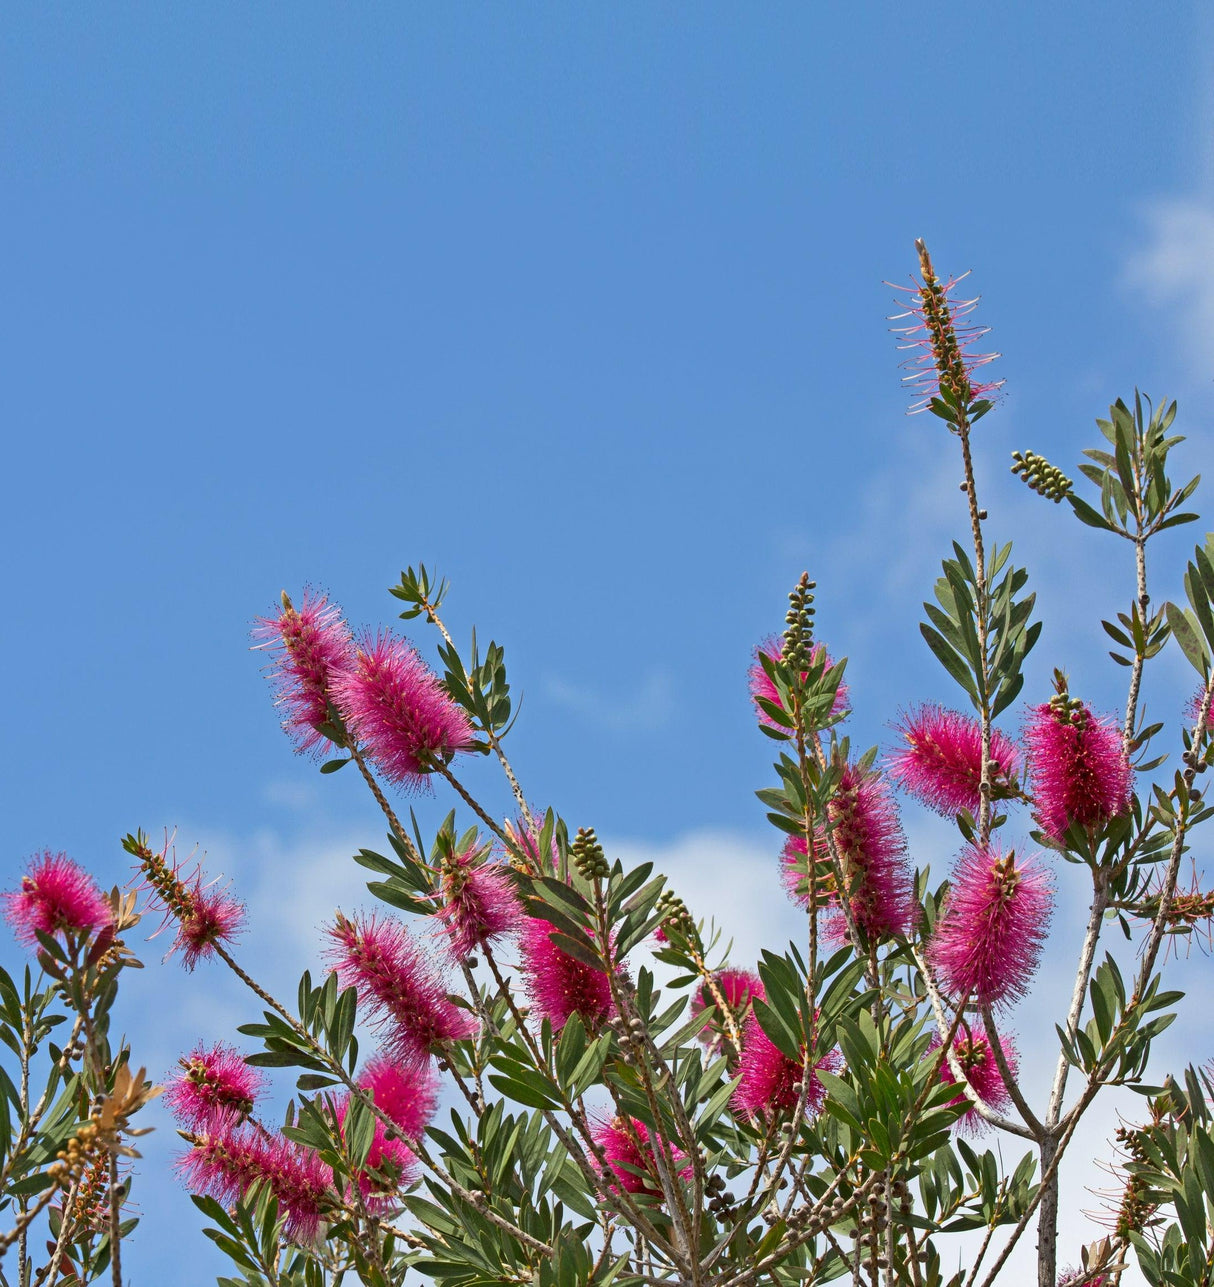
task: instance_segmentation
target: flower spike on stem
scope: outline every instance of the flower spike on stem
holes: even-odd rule
[[[1010,1003],[1024,994],[1035,970],[1044,945],[1053,899],[1049,876],[1035,859],[1017,860],[1014,850],[1005,855],[997,849],[972,847],[962,854],[928,952],[943,989],[954,996],[972,995],[981,1007]]]
[[[224,890],[216,888],[214,882],[204,885],[200,864],[191,875],[183,876],[175,854],[170,858],[171,839],[167,838],[164,848],[158,853],[151,849],[143,832],[124,838],[123,847],[138,859],[145,886],[151,893],[151,906],[165,912],[161,930],[172,922],[176,922],[177,932],[168,956],[181,949],[184,968],[192,971],[198,962],[214,954],[221,945],[232,940],[242,931],[245,911],[244,905]]]
[[[283,729],[294,739],[301,754],[317,753],[326,743],[340,738],[341,731],[332,723],[331,686],[336,677],[353,663],[352,633],[338,606],[329,603],[327,596],[308,588],[304,593],[302,608],[296,608],[284,590],[281,597],[282,609],[275,617],[258,618],[252,634],[257,648],[268,650],[273,660],[267,674],[274,688],[275,702],[284,711]]]
[[[958,415],[972,421],[990,408],[989,396],[1001,389],[1005,381],[974,382],[973,372],[1000,357],[998,353],[977,354],[969,351],[991,328],[959,321],[974,312],[980,299],[952,300],[949,295],[968,273],[943,283],[937,277],[924,241],[916,240],[922,280],[909,287],[894,287],[915,297],[907,311],[890,316],[891,321],[914,319],[907,325],[893,328],[903,350],[919,351],[906,359],[903,383],[923,396],[909,408],[910,415],[929,409],[949,421],[959,432]]]
[[[113,908],[88,873],[65,854],[46,850],[31,859],[18,889],[0,895],[6,919],[10,922],[19,941],[30,947],[37,947],[37,934],[58,935],[93,934],[110,927],[114,919]]]

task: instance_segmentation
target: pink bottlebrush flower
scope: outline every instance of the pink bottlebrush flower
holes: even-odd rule
[[[182,949],[182,962],[187,970],[193,970],[198,961],[211,955],[216,944],[230,941],[242,930],[245,912],[244,904],[223,890],[212,887],[203,889],[200,877],[191,892],[192,908],[179,921],[174,947]]]
[[[887,319],[895,322],[910,319],[907,325],[891,328],[899,338],[898,348],[910,354],[902,364],[907,373],[903,378],[904,387],[922,396],[910,408],[911,415],[927,408],[934,397],[943,396],[967,407],[979,398],[995,396],[1005,381],[974,382],[973,372],[999,358],[999,353],[976,354],[969,350],[990,331],[989,327],[959,321],[974,311],[980,299],[956,300],[949,298],[954,289],[969,273],[941,282],[936,276],[926,248],[918,241],[922,281],[914,281],[910,288],[885,283],[912,296],[907,309]]]
[[[476,1032],[474,1019],[452,1002],[443,983],[404,925],[392,918],[369,917],[351,920],[338,913],[335,924],[327,932],[333,943],[330,952],[343,987],[356,986],[360,1002],[372,1010],[380,1022],[392,1031],[397,1054],[404,1059],[430,1053],[443,1042],[467,1039]]]
[[[1032,789],[1042,830],[1054,840],[1061,841],[1072,824],[1098,829],[1129,808],[1132,773],[1120,730],[1112,720],[1098,718],[1082,703],[1070,699],[1064,694],[1031,709],[1025,732]]]
[[[180,1125],[191,1130],[205,1128],[213,1124],[232,1125],[244,1120],[252,1113],[257,1095],[265,1086],[265,1079],[257,1070],[247,1064],[235,1049],[221,1044],[208,1048],[200,1044],[194,1051],[178,1060],[182,1071],[173,1078],[164,1099]]]
[[[429,1060],[401,1061],[378,1055],[367,1063],[358,1081],[359,1086],[370,1092],[377,1108],[387,1115],[399,1128],[405,1140],[416,1142],[422,1138],[436,1108],[439,1085]]]
[[[113,925],[113,910],[109,901],[100,891],[90,875],[66,855],[46,850],[32,858],[17,890],[2,894],[4,913],[19,941],[30,947],[37,946],[37,932],[57,936],[93,934],[107,929]]]
[[[139,839],[128,837],[127,847],[138,859],[145,886],[151,894],[149,909],[164,911],[161,930],[171,923],[176,925],[176,935],[166,957],[181,949],[183,966],[192,971],[199,961],[212,955],[218,945],[229,942],[242,931],[245,911],[244,905],[224,890],[216,888],[214,882],[203,885],[201,865],[196,866],[193,872],[183,875],[182,867],[167,841],[163,850],[157,853]]]
[[[967,1032],[962,1029],[953,1038],[953,1050],[970,1086],[989,1108],[1001,1112],[1010,1104],[1010,1097],[997,1064],[989,1038],[985,1033],[976,1031]],[[979,1132],[987,1125],[963,1091],[949,1101],[950,1105],[970,1104],[968,1110],[958,1121],[957,1126],[968,1133]],[[998,1042],[1011,1072],[1014,1076],[1018,1069],[1017,1055],[1009,1037],[1003,1035]],[[957,1081],[946,1059],[939,1069],[940,1081],[953,1085]],[[929,1049],[929,1054],[937,1051],[941,1044],[938,1034]]]
[[[441,878],[442,908],[440,912],[442,927],[450,953],[456,962],[466,961],[478,948],[521,928],[523,912],[507,866],[503,863],[484,860],[484,852],[471,848],[444,861]]]
[[[594,1029],[615,1010],[608,975],[564,951],[553,940],[554,927],[541,918],[527,918],[520,942],[521,965],[526,981],[532,1012],[538,1020],[548,1019],[554,1031],[560,1031],[574,1013],[578,1013],[588,1028]]]
[[[772,1042],[760,1024],[757,1016],[752,1012],[743,1026],[741,1059],[739,1066],[740,1080],[731,1100],[734,1113],[748,1118],[769,1117],[794,1111],[799,1099],[797,1088],[805,1072],[801,1060],[793,1061]],[[826,1090],[816,1075],[817,1068],[833,1072],[841,1066],[838,1052],[832,1051],[812,1063],[806,1097],[806,1114],[812,1116],[819,1112]]]
[[[1005,856],[999,850],[971,847],[961,856],[929,949],[929,959],[943,988],[954,998],[970,996],[981,1005],[1009,1004],[1023,995],[1037,966],[1047,931],[1053,902],[1050,878],[1037,860],[1030,858],[1017,863],[1014,851]]]
[[[1090,1276],[1082,1269],[1066,1268],[1058,1280],[1057,1287],[1104,1287],[1112,1281],[1106,1274],[1097,1274]]]
[[[192,1150],[177,1161],[177,1167],[190,1190],[209,1194],[228,1206],[243,1198],[254,1181],[264,1181],[278,1201],[287,1237],[300,1244],[314,1241],[321,1223],[336,1206],[330,1172],[316,1154],[278,1136],[268,1137],[247,1127],[235,1129],[219,1129],[191,1136]]]
[[[877,773],[847,764],[827,808],[835,845],[850,887],[852,915],[866,937],[876,939],[909,933],[915,913],[912,878],[908,867],[906,845],[895,802],[886,783]],[[782,855],[782,873],[786,888],[797,903],[808,907],[807,843],[803,836],[789,836]],[[837,891],[831,890],[821,905],[829,913],[828,931],[842,940],[846,933],[846,922],[839,907]],[[815,835],[816,860],[824,863],[830,855],[826,834]]]
[[[716,972],[713,980],[737,1022],[741,1023],[749,1012],[750,1002],[756,998],[766,1000],[765,987],[757,974],[743,969],[727,968]],[[692,997],[690,1006],[691,1014],[695,1016],[707,1008],[716,1009],[717,1005],[713,992],[705,981]],[[699,1035],[699,1041],[711,1045],[724,1032],[724,1026],[720,1015],[715,1015]]]
[[[774,661],[781,657],[784,643],[782,636],[772,636],[757,646],[748,674],[750,694],[761,723],[774,727],[779,726],[758,704],[758,699],[765,699],[779,706],[781,702],[778,691],[764,669],[760,659],[763,655]],[[841,717],[848,710],[848,686],[841,681],[829,714],[832,718]],[[827,670],[835,664],[821,643],[813,645],[810,654],[811,663],[823,663]]]
[[[352,634],[338,607],[329,603],[326,596],[306,588],[302,608],[296,609],[284,593],[282,610],[273,617],[259,618],[253,632],[257,647],[269,650],[273,659],[268,674],[274,689],[275,702],[284,712],[283,728],[296,742],[299,752],[313,753],[328,740],[319,728],[330,722],[331,685],[335,677],[353,665]]]
[[[637,1119],[617,1117],[597,1124],[591,1135],[602,1153],[614,1178],[608,1182],[608,1189],[617,1187],[629,1193],[661,1197],[662,1191],[648,1128]],[[669,1144],[670,1160],[680,1178],[689,1179],[693,1172],[684,1152]]]
[[[455,752],[468,749],[474,739],[470,721],[408,642],[385,632],[360,638],[353,667],[333,679],[332,697],[347,723],[387,778],[400,786],[417,789],[437,766],[448,762]]]
[[[936,705],[926,704],[905,716],[898,727],[907,745],[889,756],[890,774],[901,786],[929,807],[948,817],[965,809],[976,815],[979,808],[982,759],[981,725],[977,719]],[[1004,733],[993,729],[991,747],[993,783],[1006,783],[1015,778],[1019,768],[1019,754],[1015,745]]]

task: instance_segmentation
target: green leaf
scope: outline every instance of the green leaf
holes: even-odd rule
[[[1099,529],[1116,532],[1114,525],[1105,518],[1090,505],[1072,492],[1067,494],[1066,499],[1071,505],[1074,513],[1086,525]]]
[[[1209,656],[1206,650],[1197,625],[1189,612],[1169,601],[1166,605],[1167,622],[1185,656],[1203,678],[1207,676],[1209,668]]]
[[[559,1100],[531,1085],[500,1074],[488,1073],[488,1079],[493,1086],[509,1099],[517,1103],[540,1109],[549,1109],[561,1107]]]
[[[931,650],[947,671],[967,694],[975,706],[979,705],[975,684],[962,658],[952,649],[941,635],[925,623],[920,623],[920,631]]]

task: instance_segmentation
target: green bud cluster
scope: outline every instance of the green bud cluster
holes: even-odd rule
[[[1067,676],[1062,670],[1055,669],[1054,676],[1055,695],[1050,698],[1049,705],[1054,716],[1060,724],[1070,723],[1081,729],[1087,725],[1088,714],[1083,702],[1079,699],[1070,697]]]
[[[694,943],[696,938],[696,929],[694,920],[683,901],[670,890],[665,890],[658,901],[656,909],[660,915],[662,927],[668,935],[672,933]]]
[[[813,639],[813,618],[815,611],[813,604],[816,582],[810,580],[807,572],[803,572],[797,584],[789,594],[790,606],[786,615],[782,660],[803,670],[808,667]]]
[[[1072,491],[1073,483],[1063,472],[1032,451],[1013,453],[1012,472],[1020,477],[1034,491],[1057,504]]]
[[[610,868],[593,828],[579,829],[572,846],[571,854],[574,865],[579,874],[588,881],[607,878],[610,873]]]

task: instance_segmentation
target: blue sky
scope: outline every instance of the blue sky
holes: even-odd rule
[[[314,959],[315,924],[360,887],[342,852],[379,841],[381,825],[349,774],[321,780],[280,734],[247,630],[284,587],[325,586],[358,623],[393,619],[387,586],[419,559],[451,578],[450,626],[501,640],[523,710],[511,747],[528,795],[635,854],[665,854],[707,905],[746,904],[745,944],[769,913],[748,889],[778,899],[754,788],[764,784],[770,747],[753,730],[743,681],[750,647],[781,624],[786,591],[804,566],[819,581],[820,635],[849,657],[857,739],[882,742],[900,704],[952,695],[916,632],[916,609],[962,520],[953,447],[934,420],[905,418],[884,279],[907,280],[922,235],[945,273],[972,268],[1009,392],[976,444],[994,536],[1016,538],[1048,618],[1029,688],[1059,663],[1098,707],[1123,700],[1096,621],[1128,599],[1131,571],[1120,550],[1029,495],[1005,472],[1011,450],[1032,447],[1069,469],[1108,402],[1135,386],[1180,397],[1188,473],[1209,466],[1214,278],[1208,21],[1196,4],[950,5],[250,6],[19,6],[0,33],[3,416],[9,441],[3,524],[10,620],[0,647],[12,681],[3,753],[7,872],[40,846],[70,851],[111,883],[125,877],[118,837],[137,825],[202,843],[264,918],[248,938],[249,959],[288,984]],[[126,1021],[156,1073],[197,1036],[221,1034],[242,1002],[216,974],[160,968],[157,940]],[[134,1283],[165,1281],[181,1202],[142,1185],[149,1226],[129,1251]],[[1181,663],[1165,660],[1147,697],[1169,719],[1189,690]],[[920,860],[947,865],[952,839],[908,813]],[[474,770],[497,810],[510,807],[496,779]],[[147,1149],[153,1174],[173,1141],[167,1129]],[[138,1008],[170,1004],[173,1020],[150,1025]],[[432,825],[449,806],[442,797],[417,805]],[[282,925],[283,890],[303,929]],[[211,1271],[199,1236],[196,1280]]]

